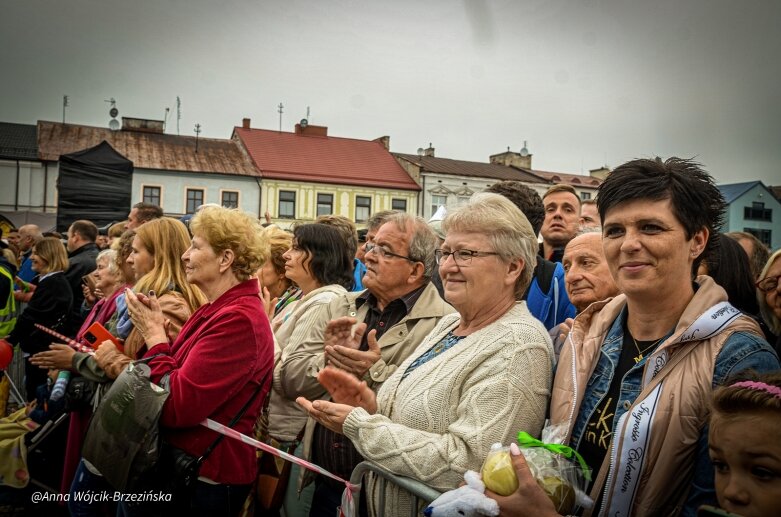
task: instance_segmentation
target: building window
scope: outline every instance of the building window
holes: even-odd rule
[[[356,196],[356,200],[355,219],[356,222],[364,222],[368,220],[371,214],[371,198],[367,196]]]
[[[437,211],[440,206],[447,206],[447,196],[443,195],[432,195],[432,199],[431,212],[432,215]]]
[[[331,215],[333,212],[333,194],[329,194],[317,193],[317,207],[316,214],[317,216],[326,215]]]
[[[762,243],[771,248],[772,238],[772,231],[768,229],[744,228],[744,231],[753,235],[759,239]]]
[[[239,192],[235,191],[223,191],[221,195],[221,205],[226,208],[238,208],[238,204]]]
[[[744,218],[748,220],[755,220],[772,222],[772,209],[766,209],[763,202],[753,202],[751,207],[744,207]]]
[[[405,199],[392,199],[392,210],[397,210],[399,211],[406,212],[407,208],[407,200]]]
[[[161,187],[157,187],[143,186],[143,202],[155,205],[160,206],[161,198]]]
[[[279,191],[279,205],[278,210],[280,218],[294,219],[295,217],[296,192],[292,191]]]
[[[581,200],[590,200],[591,198],[591,193],[589,192],[581,192],[580,195]]]
[[[186,214],[194,214],[199,206],[203,204],[204,195],[204,191],[200,189],[187,189],[186,194]]]

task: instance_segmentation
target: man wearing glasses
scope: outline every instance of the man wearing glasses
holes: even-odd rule
[[[363,280],[366,291],[343,294],[325,307],[317,319],[308,326],[310,330],[296,342],[290,342],[273,377],[280,380],[285,395],[292,400],[302,396],[310,400],[325,398],[328,392],[317,382],[317,374],[327,365],[343,369],[366,381],[375,392],[433,328],[441,317],[455,310],[440,297],[430,280],[435,264],[436,237],[423,219],[406,213],[391,215],[378,231],[372,242],[366,244],[364,260],[367,270]],[[310,418],[303,438],[305,458],[346,479],[362,459],[348,439],[317,424]],[[344,486],[318,475],[310,515],[333,515],[339,503]]]

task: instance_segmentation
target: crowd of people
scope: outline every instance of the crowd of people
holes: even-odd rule
[[[772,251],[749,233],[720,233],[726,205],[712,178],[693,161],[633,160],[614,169],[599,188],[596,200],[581,201],[573,187],[557,184],[542,196],[519,181],[500,181],[436,222],[394,210],[374,214],[360,233],[348,218],[332,215],[285,230],[235,209],[206,205],[185,222],[165,216],[159,207],[138,203],[125,221],[99,230],[91,221],[74,221],[64,236],[47,236],[32,224],[7,234],[0,268],[0,342],[25,367],[21,392],[28,404],[0,423],[44,419],[35,408],[55,398],[54,380],[71,378],[64,409],[69,415],[59,480],[70,515],[335,515],[342,503],[345,484],[200,425],[207,418],[347,479],[362,460],[443,493],[458,488],[468,471],[479,471],[494,443],[509,445],[518,488],[504,496],[485,490],[502,516],[559,515],[515,441],[520,431],[538,439],[547,425],[564,430],[560,446],[569,446],[590,469],[577,512],[589,515],[692,515],[709,506],[747,517],[781,513],[781,443],[776,436],[781,420],[781,250]],[[160,433],[160,454],[132,490],[172,490],[170,501],[86,501],[77,494],[116,491],[112,477],[84,444],[99,442],[110,429],[93,424],[124,379],[137,369],[168,395],[152,427]],[[397,484],[370,472],[360,490],[359,515],[410,515],[426,506]],[[12,472],[0,466],[0,484],[20,490],[36,472],[23,466]],[[35,324],[72,338],[67,344]],[[194,465],[189,478],[176,468]]]

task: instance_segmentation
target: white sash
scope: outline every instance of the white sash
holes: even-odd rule
[[[632,507],[643,468],[655,413],[662,391],[663,381],[660,381],[645,398],[635,402],[630,410],[622,415],[616,428],[620,436],[614,436],[613,449],[620,444],[620,448],[607,479],[612,481],[613,489],[609,504],[602,507],[607,509],[607,514],[616,517],[629,515]],[[742,314],[725,300],[708,309],[670,344],[675,344],[684,342],[705,340],[719,333]],[[667,364],[668,357],[667,344],[664,349],[652,354],[646,363],[643,381],[643,389],[660,373]]]

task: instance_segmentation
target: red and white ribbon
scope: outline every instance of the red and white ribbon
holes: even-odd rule
[[[231,438],[233,438],[263,451],[291,462],[302,467],[345,484],[348,494],[359,487],[331,473],[319,466],[302,459],[245,435],[233,429],[210,419],[206,419],[200,424],[208,428]]]
[[[43,331],[59,339],[71,347],[80,352],[86,353],[90,355],[94,355],[95,351],[91,348],[83,345],[70,338],[59,333],[40,324],[36,323],[35,322],[34,326]]]

